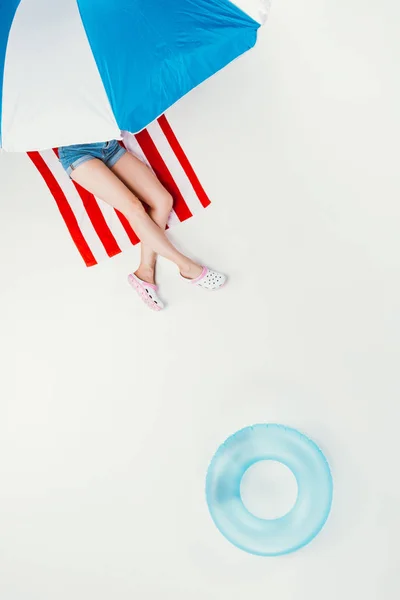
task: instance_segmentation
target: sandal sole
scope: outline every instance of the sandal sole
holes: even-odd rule
[[[127,278],[129,283],[137,293],[144,303],[152,310],[156,312],[159,312],[163,309],[151,299],[146,291],[142,285],[140,285],[131,275]]]

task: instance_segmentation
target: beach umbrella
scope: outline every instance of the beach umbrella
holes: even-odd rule
[[[137,133],[164,113],[166,109],[191,90],[256,44],[258,30],[266,15],[266,0],[106,0],[0,0],[0,147],[8,151],[32,151],[72,144],[98,142],[120,137],[121,130]]]

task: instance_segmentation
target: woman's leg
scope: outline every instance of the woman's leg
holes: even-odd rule
[[[101,161],[97,159],[93,159],[80,165],[72,172],[71,177],[83,187],[120,211],[128,220],[142,242],[154,252],[170,260],[176,264],[183,276],[192,279],[196,278],[201,274],[202,268],[193,261],[178,251],[167,238],[164,231],[158,226],[146,212],[141,202],[115,174]]]
[[[149,207],[149,214],[154,222],[164,231],[172,208],[173,202],[172,197],[149,168],[132,154],[125,153],[111,169],[124,184],[143,202]],[[135,273],[139,278],[150,283],[155,283],[155,268],[157,255],[150,246],[143,243],[141,245],[141,259],[139,267]]]

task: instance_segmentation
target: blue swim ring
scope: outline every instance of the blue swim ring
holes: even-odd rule
[[[248,553],[265,556],[274,556],[286,554],[299,549],[307,544],[320,532],[330,513],[333,491],[333,481],[328,463],[322,452],[313,441],[295,429],[276,424],[258,424],[243,429],[230,436],[218,449],[211,462],[207,473],[206,484],[206,499],[212,519],[219,530],[231,543]],[[261,519],[249,512],[243,503],[240,492],[241,481],[246,471],[255,463],[264,460],[278,461],[288,467],[296,478],[298,489],[297,499],[292,509],[285,515],[276,519]]]

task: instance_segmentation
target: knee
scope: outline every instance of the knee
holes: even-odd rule
[[[130,197],[126,211],[126,216],[132,218],[137,217],[144,214],[145,210],[143,205],[141,201],[135,197]]]
[[[165,215],[165,214],[169,215],[173,207],[173,199],[170,193],[167,190],[163,189],[153,196],[152,200],[149,203],[151,210],[155,212],[160,215]]]
[[[165,191],[162,198],[161,204],[162,210],[169,214],[172,210],[173,206],[173,199],[172,195]]]

